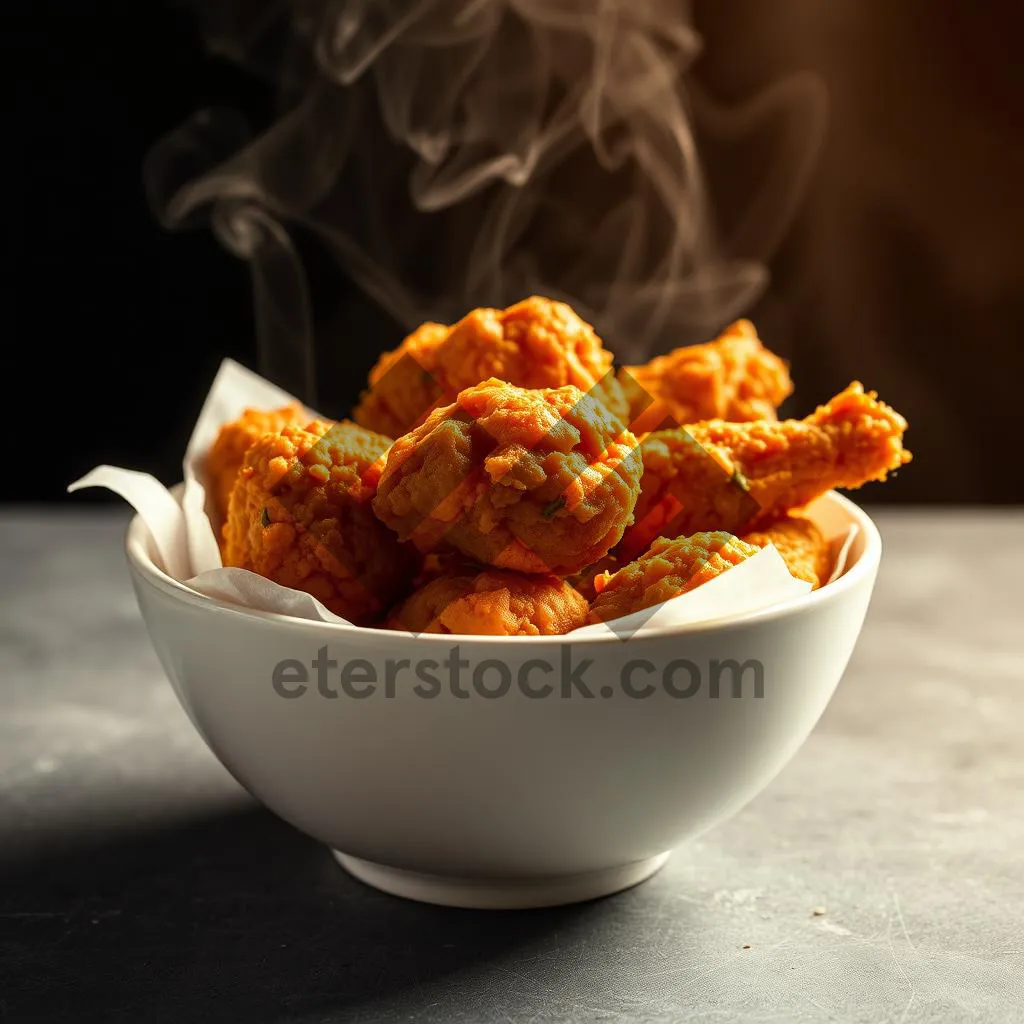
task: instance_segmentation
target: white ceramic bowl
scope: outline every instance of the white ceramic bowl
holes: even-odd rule
[[[127,532],[128,561],[142,616],[182,705],[216,756],[250,792],[281,817],[332,848],[343,865],[360,879],[394,894],[450,905],[500,907],[540,906],[591,898],[634,885],[660,868],[673,848],[733,814],[767,785],[797,751],[823,712],[847,664],[862,625],[879,565],[881,541],[872,521],[849,500],[832,493],[817,503],[812,515],[831,530],[860,526],[845,575],[821,589],[768,610],[623,641],[611,634],[569,642],[564,638],[415,637],[251,611],[195,594],[165,574],[154,561],[148,531],[137,517]],[[745,667],[736,696],[729,666],[719,669],[719,696],[713,696],[714,661],[759,662],[764,671],[758,695],[755,664]],[[319,692],[314,662],[320,652],[338,665],[322,664],[328,697]],[[566,659],[586,688],[564,691]],[[510,688],[500,697],[485,697],[473,687],[474,672],[482,689]],[[355,695],[376,674],[376,690],[365,697]],[[347,691],[340,684],[343,666],[348,668]]]

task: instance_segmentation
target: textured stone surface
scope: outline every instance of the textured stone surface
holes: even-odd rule
[[[490,915],[425,907],[379,895],[345,876],[325,851],[256,806],[208,753],[174,700],[138,616],[119,543],[127,517],[110,512],[17,512],[4,514],[0,534],[0,871],[0,1020],[406,1022],[683,1021],[1020,1022],[1024,1017],[1024,515],[1018,512],[885,512],[878,515],[886,545],[881,577],[860,644],[836,697],[809,741],[773,785],[735,818],[677,853],[660,875],[630,892],[592,904],[548,911]]]

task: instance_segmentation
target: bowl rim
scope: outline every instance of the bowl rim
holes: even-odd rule
[[[387,629],[308,619],[283,613],[250,608],[196,592],[170,576],[153,561],[145,541],[149,531],[137,512],[131,519],[126,530],[124,542],[129,568],[150,586],[183,603],[221,615],[236,616],[279,629],[309,631],[340,640],[353,634],[393,642],[399,639],[433,645],[487,646],[520,645],[524,643],[591,645],[629,642],[633,635],[622,638],[609,629],[607,634],[593,634],[574,638],[566,634],[509,637],[462,634],[412,634]],[[854,564],[836,580],[820,588],[761,609],[671,627],[646,634],[645,639],[718,633],[742,626],[768,623],[800,614],[812,608],[836,602],[871,578],[877,570],[881,558],[882,540],[876,524],[860,506],[836,491],[828,491],[817,500],[838,505],[863,534],[863,550]]]

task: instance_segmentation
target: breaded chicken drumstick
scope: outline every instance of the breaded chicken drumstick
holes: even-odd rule
[[[619,539],[632,518],[641,468],[637,439],[598,402],[572,386],[553,389],[522,389],[493,378],[462,392],[454,405],[434,411],[423,424],[397,440],[389,452],[373,506],[378,516],[404,539],[412,540],[423,553],[452,548],[482,564],[526,572],[572,574],[599,560]]]
[[[633,524],[624,542],[626,557],[636,557],[656,536],[686,536],[700,531],[718,529],[739,535],[790,510],[801,507],[833,488],[854,489],[869,481],[880,480],[912,459],[903,446],[905,419],[856,382],[803,420],[740,423],[712,420],[647,435],[641,446],[644,468]]]

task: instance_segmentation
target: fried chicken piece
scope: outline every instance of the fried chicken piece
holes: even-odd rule
[[[630,424],[635,433],[656,429],[668,416],[680,425],[715,418],[738,422],[776,418],[777,408],[792,392],[793,387],[786,362],[762,345],[753,323],[739,319],[712,342],[678,348],[643,365],[624,367],[619,376],[630,404]]]
[[[389,439],[346,421],[336,424],[316,420],[304,429],[292,426],[262,437],[249,448],[231,495],[225,529],[225,565],[249,569],[279,583],[314,595],[331,611],[357,624],[371,623],[390,606],[416,572],[418,560],[373,514],[371,504]]]
[[[405,340],[397,350],[385,354],[370,373],[370,386],[353,415],[358,423],[398,437],[420,424],[434,407],[453,403],[458,393],[493,377],[523,388],[555,388],[572,384],[603,402],[625,424],[629,409],[622,387],[612,371],[613,358],[589,324],[585,323],[568,305],[534,296],[504,309],[476,308],[451,328],[429,323]]]
[[[382,354],[370,372],[368,386],[352,414],[354,421],[365,428],[390,437],[399,437],[421,421],[439,403],[446,404],[444,388],[437,373],[437,350],[448,336],[449,328],[441,324],[427,321],[402,341],[398,348]]]
[[[592,604],[588,619],[591,623],[607,622],[668,601],[705,583],[757,553],[760,549],[725,532],[699,532],[691,536],[673,538],[659,537],[642,556],[615,572],[598,576],[595,581],[596,597]]]
[[[574,387],[526,390],[493,378],[461,392],[455,404],[433,412],[423,424],[395,442],[388,455],[373,508],[382,520],[425,553],[450,547],[483,564],[525,572],[571,574],[600,559],[620,538],[631,517],[639,489],[640,462],[637,439],[620,425],[603,405]]]
[[[791,514],[768,522],[761,529],[743,534],[742,540],[761,548],[771,544],[777,549],[793,576],[807,581],[816,589],[827,581],[832,570],[830,545],[816,525],[806,515]]]
[[[300,404],[294,402],[280,408],[268,411],[251,408],[246,409],[238,419],[223,426],[208,453],[205,466],[210,493],[218,516],[222,521],[226,514],[230,495],[247,451],[264,433],[279,431],[286,426],[298,426],[308,420],[309,416]]]
[[[413,594],[387,617],[386,627],[414,632],[503,636],[529,636],[563,634],[585,624],[589,603],[565,581],[553,575],[531,575],[510,571],[490,569],[461,575],[448,575],[437,577]]]
[[[493,377],[523,388],[554,388],[573,385],[603,402],[624,423],[629,410],[624,395],[612,371],[613,356],[604,346],[591,325],[582,320],[567,304],[534,295],[503,310],[484,308],[474,310],[454,326],[438,354],[438,364],[446,386],[454,393]]]
[[[655,536],[685,536],[702,530],[721,529],[738,535],[788,511],[803,506],[833,488],[854,489],[869,481],[880,480],[912,459],[902,444],[907,421],[856,382],[803,420],[739,423],[712,420],[647,435],[641,446],[644,469],[633,525],[623,543],[627,557],[635,557]]]

